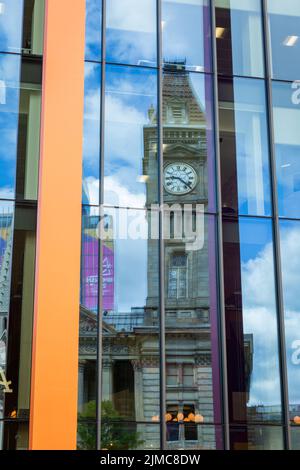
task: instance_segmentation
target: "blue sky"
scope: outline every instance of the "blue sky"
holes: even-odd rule
[[[12,198],[14,194],[16,162],[18,123],[19,101],[19,85],[20,63],[20,57],[11,55],[0,54],[0,85],[1,89],[0,112],[0,140],[1,144],[0,149],[0,198]]]

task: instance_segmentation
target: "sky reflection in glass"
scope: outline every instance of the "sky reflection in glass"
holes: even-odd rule
[[[0,140],[1,144],[0,151],[0,198],[9,199],[14,198],[15,186],[16,160],[17,150],[18,124],[19,100],[19,93],[20,57],[11,55],[0,54]]]

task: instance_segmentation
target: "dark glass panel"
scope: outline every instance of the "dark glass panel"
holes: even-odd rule
[[[216,29],[215,33],[217,41],[217,50],[218,72],[227,75],[233,75],[263,77],[264,73],[263,42],[261,4],[260,0],[221,0],[216,0],[215,4],[216,8]]]
[[[18,138],[17,153],[16,184],[16,198],[21,199],[36,200],[38,189],[38,173],[39,165],[40,143],[39,137],[40,133],[41,101],[42,63],[40,60],[32,60],[24,56],[22,60],[21,73],[21,79],[19,105]]]
[[[277,321],[272,232],[272,222],[266,219],[240,218],[239,223],[234,220],[224,219],[223,224],[225,301],[228,377],[229,413],[230,423],[235,424],[255,423],[276,424],[281,423],[281,391],[279,369]],[[250,436],[247,437],[247,429],[242,433],[235,435],[233,427],[232,436],[232,446],[237,445],[245,446],[250,441]]]
[[[265,91],[265,85],[263,81],[243,78],[234,79],[219,79],[219,112],[220,132],[221,178],[223,213],[234,214],[238,212],[243,215],[271,215],[269,156]]]
[[[240,426],[230,427],[230,439],[231,437],[232,450],[284,450],[284,437],[283,428],[278,426],[256,425],[250,425],[248,426]]]
[[[2,444],[4,450],[28,450],[29,442],[29,422],[26,420],[15,419],[11,419],[7,421],[0,422],[0,449],[2,448],[1,445]],[[3,441],[1,438],[3,435]]]
[[[24,7],[22,47],[22,52],[26,54],[43,55],[44,29],[45,1],[46,0],[24,0]],[[17,0],[21,3],[22,3],[22,0]],[[11,3],[11,0],[10,1],[7,3]]]
[[[33,206],[17,204],[15,210],[12,267],[10,305],[10,310],[8,326],[7,369],[6,371],[8,379],[11,380],[12,393],[5,394],[5,416],[9,418],[25,419],[29,419],[31,364],[32,329],[33,321],[34,293],[35,259],[36,225],[36,208]],[[6,434],[10,432],[9,426],[5,431],[4,439],[9,439],[11,443],[11,437]]]

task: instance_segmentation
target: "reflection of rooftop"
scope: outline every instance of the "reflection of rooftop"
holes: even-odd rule
[[[115,330],[119,331],[132,332],[135,328],[139,326],[143,326],[145,322],[145,316],[144,311],[140,312],[136,312],[131,312],[119,313],[111,312],[108,313],[104,312],[103,316],[103,320],[108,324],[114,326]]]

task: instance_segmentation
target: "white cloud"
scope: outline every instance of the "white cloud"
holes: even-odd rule
[[[108,0],[107,5],[107,28],[118,29],[125,31],[135,31],[139,32],[155,33],[156,19],[156,13],[155,2],[152,0]]]
[[[277,314],[275,305],[274,283],[273,248],[271,244],[267,244],[257,256],[242,265],[242,284],[244,319],[244,333],[253,334],[253,369],[249,404],[254,405],[259,403],[270,404],[280,404],[280,388],[278,366]],[[300,394],[299,390],[300,378],[300,366],[292,364],[292,355],[294,351],[292,347],[293,341],[300,339],[300,300],[299,296],[300,276],[300,228],[293,227],[282,232],[281,249],[283,255],[282,270],[284,283],[285,305],[285,321],[287,356],[289,375],[289,392],[290,402],[300,404]]]
[[[136,193],[130,192],[130,190],[122,184],[120,180],[115,176],[108,176],[104,178],[105,198],[105,202],[109,204],[117,206],[130,207],[144,207],[146,199],[144,192]]]
[[[5,187],[0,187],[0,199],[14,199],[15,195],[14,193],[14,189],[12,187],[4,186]],[[1,202],[1,205],[3,205],[3,202]]]

